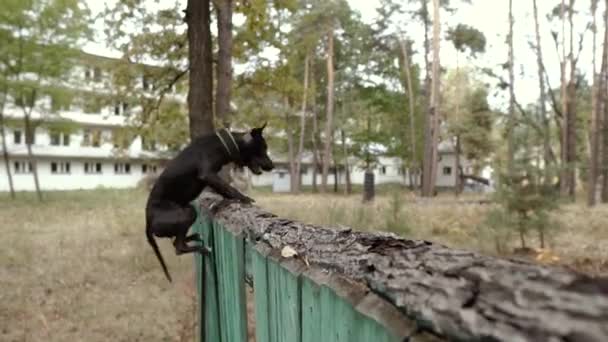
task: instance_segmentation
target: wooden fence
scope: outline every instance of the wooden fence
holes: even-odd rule
[[[407,240],[388,234],[354,232],[348,229],[319,227],[279,218],[258,208],[232,204],[211,217],[207,209],[215,200],[211,196],[200,200],[200,217],[193,229],[201,234],[207,246],[214,250],[210,256],[195,256],[199,299],[199,330],[200,342],[238,342],[255,340],[259,342],[416,341],[608,341],[608,279],[590,277],[558,268],[545,267],[521,261],[493,258],[466,251],[452,249],[425,241]],[[246,283],[252,286],[253,311],[247,312]],[[255,336],[248,336],[248,315],[253,314],[255,322]]]

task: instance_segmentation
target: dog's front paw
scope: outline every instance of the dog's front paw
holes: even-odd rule
[[[242,194],[239,198],[239,201],[242,203],[247,204],[251,204],[256,201],[255,200],[247,196],[243,195]]]
[[[232,203],[238,202],[236,201],[238,200],[228,199],[222,199],[221,201],[213,203],[210,208],[209,208],[212,214],[217,214],[218,212],[226,207]]]

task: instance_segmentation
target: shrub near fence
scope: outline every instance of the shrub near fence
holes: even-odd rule
[[[347,341],[608,341],[608,280],[590,277],[558,268],[552,268],[515,260],[505,260],[449,248],[425,241],[406,240],[390,234],[354,232],[348,229],[333,229],[308,225],[277,217],[256,207],[233,204],[221,210],[210,219],[207,209],[217,198],[207,196],[200,200],[201,215],[194,228],[214,251],[210,256],[195,256],[200,304],[200,340],[207,342],[234,342],[247,341],[247,312],[245,283],[252,285],[255,311],[255,337],[257,342]],[[295,250],[296,256],[283,257],[282,250]]]

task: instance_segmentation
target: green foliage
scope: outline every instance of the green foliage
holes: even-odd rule
[[[115,6],[106,9],[101,15],[104,19],[106,40],[110,46],[122,52],[123,56],[120,60],[112,60],[106,68],[110,75],[113,92],[112,102],[127,102],[132,107],[141,108],[130,116],[130,123],[134,133],[166,145],[173,149],[179,149],[188,139],[188,135],[184,135],[184,130],[188,127],[185,107],[172,100],[173,94],[183,92],[187,75],[187,46],[186,27],[183,23],[182,4],[177,2],[169,7],[152,6],[146,1],[119,0]]]
[[[557,228],[557,224],[551,222],[549,215],[551,211],[558,209],[558,192],[555,185],[544,181],[543,176],[545,171],[527,162],[518,161],[516,170],[510,174],[501,174],[500,182],[494,199],[499,203],[502,214],[496,212],[488,218],[490,224],[496,224],[498,220],[502,220],[501,226],[518,232],[522,249],[526,247],[526,236],[531,231],[536,231],[539,235],[540,247],[545,248],[545,234]]]
[[[12,97],[17,105],[27,112],[31,111],[43,95],[54,95],[58,97],[62,90],[53,86],[66,80],[74,60],[79,54],[75,48],[90,36],[89,23],[89,10],[82,2],[75,0],[33,0],[27,1],[7,0],[2,3],[3,8],[0,14],[0,70],[3,70],[8,92]],[[43,112],[47,109],[41,108]]]
[[[452,42],[457,51],[464,52],[468,49],[471,55],[475,56],[479,53],[485,53],[486,39],[484,34],[480,31],[466,24],[459,24],[454,28],[450,28],[447,33],[447,40]]]
[[[446,113],[446,121],[450,135],[459,136],[461,140],[461,149],[466,158],[476,162],[478,169],[485,165],[494,150],[494,143],[491,137],[495,119],[495,115],[488,105],[488,90],[486,85],[474,79],[469,69],[460,69],[449,72],[446,79],[443,94],[443,105]]]

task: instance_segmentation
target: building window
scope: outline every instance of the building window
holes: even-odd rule
[[[155,151],[157,150],[156,141],[153,139],[148,139],[143,136],[141,137],[142,145],[142,149],[148,151]]]
[[[130,174],[131,170],[130,169],[130,164],[128,163],[115,163],[114,166],[114,170],[116,174]]]
[[[28,131],[26,131],[26,144],[35,144],[35,128],[30,128],[30,130]]]
[[[283,172],[279,172],[279,178],[282,179],[285,177],[285,173]]]
[[[100,130],[94,130],[92,134],[92,146],[95,147],[100,147],[102,134]]]
[[[14,140],[14,144],[21,144],[22,142],[22,132],[18,130],[15,130],[13,133]]]
[[[87,66],[85,69],[84,76],[85,80],[90,80],[91,76],[91,71]]]
[[[50,144],[53,146],[58,146],[60,145],[60,141],[61,135],[59,132],[51,132],[50,135]]]
[[[301,166],[300,170],[300,174],[303,175],[307,174],[308,170],[306,166]]]
[[[379,170],[381,175],[386,175],[386,166],[380,166]]]
[[[14,172],[17,174],[33,173],[33,167],[31,162],[20,161],[16,161],[15,163],[14,161]]]
[[[85,162],[84,167],[84,172],[87,174],[101,174],[102,172],[102,164],[99,162]]]
[[[146,173],[155,174],[157,171],[157,166],[155,165],[142,164],[142,174],[148,174]]]
[[[51,131],[50,136],[50,144],[53,146],[58,146],[62,145],[65,146],[69,146],[70,142],[70,136],[69,134],[57,131]]]
[[[82,146],[90,146],[91,144],[91,131],[88,129],[84,129],[83,132]]]
[[[70,162],[51,162],[51,173],[56,174],[69,174],[70,172]]]
[[[147,75],[142,75],[142,86],[143,90],[149,90],[150,86],[149,88],[150,85],[146,76]]]
[[[87,146],[100,147],[101,141],[101,131],[99,130],[84,129],[83,131],[83,135],[82,146]]]
[[[120,102],[116,102],[114,106],[114,114],[115,116],[124,115],[128,115],[129,106],[130,105],[126,102],[118,101]]]
[[[448,166],[447,167],[443,167],[443,175],[451,175],[452,173],[452,168]]]
[[[94,67],[93,73],[94,81],[97,82],[101,82],[102,73],[100,68],[98,67]]]

